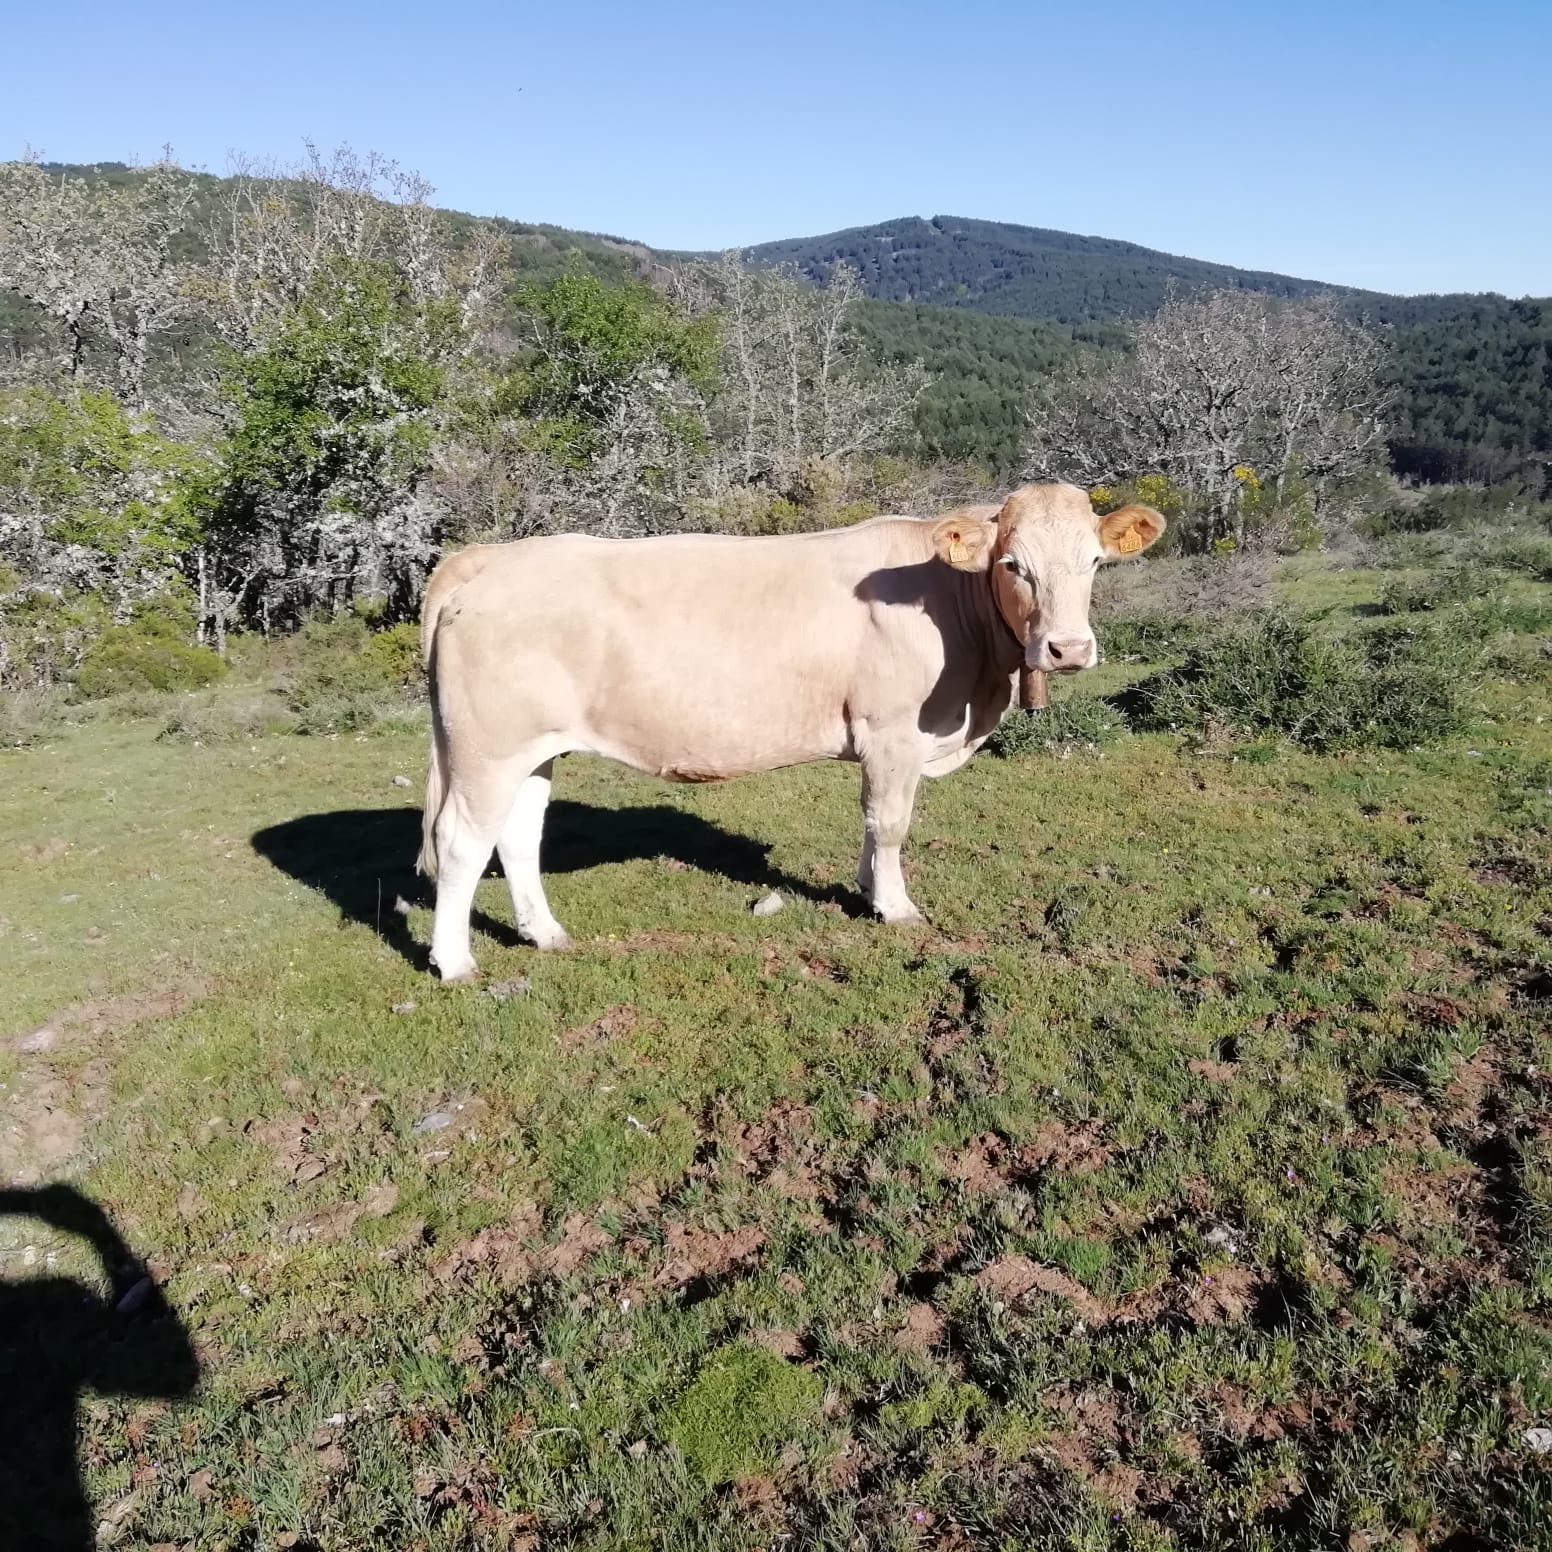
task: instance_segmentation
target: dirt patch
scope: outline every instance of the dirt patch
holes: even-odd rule
[[[1133,1509],[1137,1506],[1145,1480],[1144,1474],[1135,1467],[1118,1462],[1089,1477],[1089,1487],[1102,1502],[1111,1509],[1123,1511]]]
[[[558,1038],[562,1047],[570,1053],[608,1044],[629,1034],[637,1025],[638,1017],[636,1009],[630,1005],[613,1005],[592,1022],[563,1032]]]
[[[1237,1076],[1239,1068],[1233,1063],[1204,1059],[1191,1059],[1188,1064],[1189,1071],[1214,1083],[1226,1083],[1231,1081]]]
[[[274,1168],[289,1179],[303,1183],[319,1178],[328,1171],[330,1161],[317,1148],[318,1114],[310,1112],[267,1119],[251,1119],[243,1125],[242,1132],[245,1137],[270,1153]]]
[[[788,1329],[763,1329],[749,1333],[749,1340],[784,1358],[801,1359],[807,1355],[808,1346],[800,1332]]]
[[[1474,1129],[1482,1123],[1485,1111],[1499,1081],[1498,1066],[1493,1056],[1485,1049],[1458,1067],[1443,1096],[1444,1106],[1452,1125]]]
[[[1110,1309],[1073,1278],[1055,1268],[1037,1263],[1022,1254],[1000,1257],[986,1266],[975,1278],[979,1285],[1007,1303],[1016,1303],[1036,1291],[1064,1299],[1086,1322],[1103,1323],[1110,1318]]]
[[[1011,1166],[1017,1161],[1003,1141],[994,1133],[986,1133],[972,1139],[961,1151],[940,1160],[947,1175],[958,1182],[968,1194],[983,1194],[1000,1190],[1008,1186]]]
[[[516,1207],[505,1223],[488,1227],[453,1248],[432,1263],[431,1272],[441,1281],[450,1282],[464,1278],[477,1269],[490,1272],[502,1287],[510,1290],[530,1281],[540,1270],[542,1253],[538,1246],[542,1225],[542,1211],[536,1203],[526,1202]]]
[[[44,866],[58,860],[69,852],[72,843],[60,837],[52,837],[46,841],[24,844],[18,849],[23,860],[33,865]]]
[[[1103,1168],[1114,1151],[1102,1141],[1103,1124],[1094,1119],[1073,1126],[1053,1118],[1044,1122],[1018,1151],[1018,1166],[1021,1172],[1031,1173],[1040,1170],[1053,1170],[1064,1173],[1087,1174]]]
[[[1198,1275],[1195,1283],[1187,1291],[1184,1302],[1185,1314],[1198,1325],[1231,1324],[1244,1319],[1259,1298],[1264,1286],[1261,1278],[1247,1266],[1229,1266]]]
[[[391,1183],[382,1183],[371,1188],[359,1201],[338,1203],[319,1207],[294,1218],[284,1231],[284,1239],[291,1244],[319,1243],[324,1244],[338,1243],[350,1238],[360,1220],[386,1217],[398,1205],[398,1187]],[[192,1217],[199,1209],[196,1192],[193,1201],[186,1203],[184,1193],[180,1193],[178,1205],[181,1216]]]
[[[362,1212],[360,1204],[347,1202],[314,1209],[297,1217],[285,1228],[284,1237],[289,1244],[319,1243],[324,1244],[338,1243],[350,1237]]]
[[[178,1016],[205,994],[209,984],[198,979],[176,981],[153,990],[111,998],[85,1000],[59,1009],[42,1026],[19,1037],[19,1041],[30,1042],[32,1050],[52,1049],[67,1040],[86,1038],[95,1039],[118,1033],[144,1021]],[[45,1041],[39,1039],[46,1031],[50,1038]]]
[[[109,1097],[109,1075],[106,1061],[96,1058],[79,1071],[67,1073],[47,1064],[31,1071],[24,1067],[0,1115],[0,1179],[24,1186],[59,1175],[81,1149],[93,1123],[106,1111]]]
[[[894,1345],[899,1351],[924,1352],[938,1346],[944,1339],[947,1327],[944,1317],[929,1303],[917,1302],[907,1308],[902,1326],[895,1336]]]
[[[751,1225],[724,1231],[705,1230],[677,1222],[668,1224],[664,1238],[665,1261],[652,1280],[657,1287],[677,1289],[703,1279],[723,1276],[753,1267],[766,1243],[766,1234]]]
[[[567,1216],[563,1225],[561,1238],[544,1252],[543,1261],[546,1270],[558,1277],[568,1276],[595,1254],[613,1243],[612,1235],[581,1213],[572,1213]]]

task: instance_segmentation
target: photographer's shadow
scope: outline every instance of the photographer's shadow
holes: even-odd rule
[[[72,1187],[58,1184],[34,1188],[0,1188],[0,1216],[27,1216],[88,1241],[98,1256],[110,1291],[66,1276],[0,1280],[0,1526],[0,1543],[37,1552],[90,1552],[95,1544],[95,1518],[86,1494],[77,1453],[80,1401],[83,1393],[167,1400],[190,1396],[198,1382],[198,1362],[186,1329],[100,1207]]]

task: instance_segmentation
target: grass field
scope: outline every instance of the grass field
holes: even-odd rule
[[[906,866],[930,929],[867,922],[848,888],[859,838],[854,769],[818,766],[711,788],[667,788],[582,758],[560,767],[546,862],[551,903],[579,946],[544,957],[514,941],[503,881],[483,884],[476,944],[488,985],[444,989],[424,969],[430,917],[414,877],[423,737],[272,737],[206,745],[158,737],[161,720],[95,721],[0,758],[0,1166],[22,1180],[73,1180],[149,1263],[167,1299],[28,1348],[29,1384],[68,1403],[133,1339],[148,1356],[121,1396],[84,1399],[79,1453],[101,1545],[201,1548],[1549,1548],[1551,1538],[1552,1332],[1552,689],[1489,681],[1470,735],[1430,751],[1315,755],[1145,735],[1067,758],[983,759],[921,793]],[[7,1289],[100,1282],[76,1235],[42,1229],[16,1198],[0,1226]],[[22,1545],[38,1547],[60,1440],[12,1432]],[[1355,572],[1323,587],[1306,565],[1289,577],[1303,603],[1362,609],[1379,581]],[[202,1372],[195,1397],[174,1353],[181,1320]],[[774,887],[788,904],[766,920],[748,906]]]

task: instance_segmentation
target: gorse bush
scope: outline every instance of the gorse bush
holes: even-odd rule
[[[1380,603],[1382,610],[1390,615],[1433,610],[1449,605],[1487,597],[1502,587],[1504,579],[1501,573],[1471,564],[1458,564],[1414,575],[1403,575],[1390,578],[1382,589]]]
[[[1202,620],[1176,615],[1141,614],[1112,620],[1100,626],[1097,634],[1107,656],[1114,659],[1153,662],[1166,658],[1180,656],[1203,632]]]
[[[322,734],[364,731],[413,721],[411,688],[419,679],[418,634],[414,626],[404,625],[374,634],[357,614],[309,622],[290,643],[290,665],[283,677],[285,699],[299,733]]]
[[[1433,489],[1421,495],[1411,492],[1399,492],[1394,500],[1370,513],[1363,525],[1371,536],[1390,534],[1434,534],[1449,530],[1464,530],[1483,525],[1499,527],[1531,521],[1545,521],[1552,506],[1524,495],[1512,485],[1482,486],[1467,485]]]
[[[1157,729],[1278,736],[1319,751],[1362,746],[1407,747],[1447,736],[1464,727],[1476,667],[1464,661],[1456,635],[1435,625],[1388,624],[1347,640],[1326,638],[1307,620],[1277,610],[1220,628],[1193,647],[1182,664],[1137,687],[1141,725]]]
[[[1483,565],[1523,575],[1536,582],[1552,583],[1552,539],[1528,535],[1522,535],[1500,540],[1483,541],[1473,546],[1471,554]]]
[[[1062,753],[1077,748],[1096,748],[1113,742],[1127,732],[1126,725],[1120,713],[1103,700],[1087,695],[1074,695],[1055,702],[1047,709],[1035,711],[1015,710],[1006,717],[988,741],[987,747],[991,752],[1006,757],[1040,753]]]
[[[146,691],[187,691],[206,687],[225,675],[226,665],[214,651],[188,643],[187,622],[161,612],[143,612],[126,625],[112,626],[103,631],[82,658],[76,678],[76,693],[88,699]]]

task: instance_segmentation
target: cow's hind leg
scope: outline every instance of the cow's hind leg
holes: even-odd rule
[[[870,740],[862,755],[862,803],[864,819],[864,840],[858,871],[858,885],[880,917],[890,923],[921,922],[924,918],[907,894],[901,866],[901,849],[910,823],[923,763],[915,739]]]
[[[567,933],[551,912],[543,890],[540,872],[540,848],[543,824],[551,789],[553,761],[546,761],[521,783],[510,813],[500,835],[497,848],[511,892],[515,919],[519,931],[541,949],[562,949],[571,945]]]
[[[444,982],[475,980],[479,973],[472,954],[470,919],[476,889],[505,826],[521,782],[533,768],[531,761],[482,766],[474,780],[451,778],[435,823],[437,878],[431,959]]]

